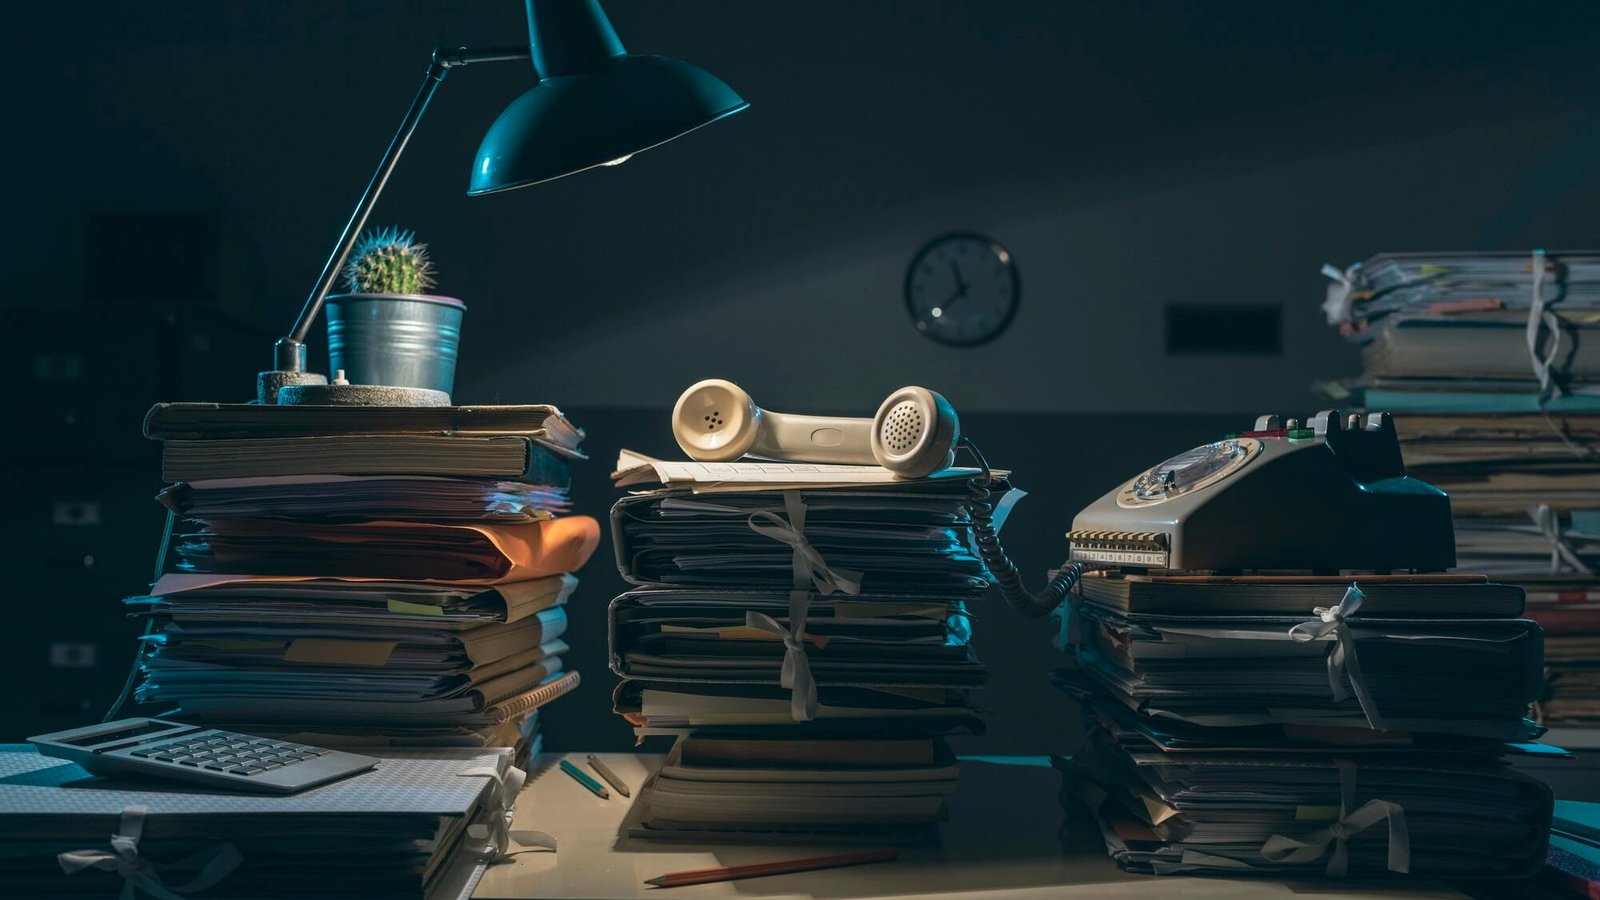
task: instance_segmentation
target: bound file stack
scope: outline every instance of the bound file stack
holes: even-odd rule
[[[1537,711],[1540,720],[1558,726],[1600,726],[1600,532],[1600,316],[1600,253],[1528,254],[1383,254],[1339,274],[1329,293],[1329,321],[1363,346],[1363,374],[1349,384],[1370,408],[1393,409],[1407,469],[1451,494],[1461,566],[1526,588],[1529,617],[1545,627],[1549,680]]]
[[[75,764],[28,751],[0,751],[0,896],[19,898],[127,897],[334,898],[341,900],[446,900],[469,897],[486,864],[506,850],[499,842],[509,815],[507,785],[521,781],[510,769],[507,750],[434,749],[386,754],[375,770],[298,794],[279,796],[174,785],[156,780],[94,778]]]
[[[581,434],[552,407],[338,408],[176,404],[153,409],[146,434],[163,442],[164,502],[181,523],[171,536],[169,564],[148,595],[125,601],[131,614],[150,619],[136,699],[147,704],[175,704],[177,717],[240,730],[333,745],[388,746],[453,745],[515,747],[519,764],[537,749],[538,707],[576,686],[577,674],[562,667],[567,599],[598,540],[598,523],[587,517],[567,516],[568,459],[577,457]]]
[[[1539,690],[1543,643],[1538,624],[1520,618],[1522,591],[1478,576],[1225,576],[1116,573],[1086,574],[1077,606],[1076,666],[1058,674],[1058,683],[1082,702],[1088,740],[1069,765],[1066,788],[1095,812],[1110,855],[1125,869],[1154,873],[1378,875],[1400,872],[1439,878],[1521,877],[1537,872],[1543,860],[1553,801],[1548,787],[1502,764],[1507,752],[1561,752],[1524,743],[1543,730],[1524,715]]]
[[[1451,493],[1460,565],[1523,587],[1527,593],[1527,616],[1544,627],[1547,687],[1536,709],[1538,720],[1556,727],[1600,727],[1600,445],[1600,414],[1543,416],[1533,414],[1486,416],[1416,414],[1396,418],[1408,469]]]
[[[952,470],[928,479],[901,482],[877,467],[670,463],[623,453],[616,478],[619,485],[655,485],[616,503],[611,528],[623,577],[640,587],[613,600],[609,614],[612,669],[624,679],[615,692],[615,708],[643,735],[676,735],[666,763],[640,792],[630,833],[644,837],[912,841],[928,838],[955,786],[957,766],[942,736],[982,730],[972,699],[987,673],[970,648],[969,608],[990,582],[971,540],[971,470]],[[993,486],[999,497],[1010,492],[1002,479]]]

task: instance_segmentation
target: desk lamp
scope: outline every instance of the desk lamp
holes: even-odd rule
[[[467,194],[477,196],[540,183],[600,166],[621,164],[629,157],[747,108],[748,103],[717,77],[687,62],[662,56],[627,54],[597,0],[526,0],[529,46],[485,49],[435,49],[423,83],[355,208],[291,331],[275,344],[275,369],[258,374],[256,402],[357,405],[449,405],[449,395],[435,390],[375,385],[329,384],[325,376],[307,371],[304,341],[394,167],[438,87],[451,70],[476,63],[529,60],[532,64],[537,84],[506,106],[482,139],[472,167]]]

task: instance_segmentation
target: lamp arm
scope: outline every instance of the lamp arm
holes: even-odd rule
[[[474,50],[463,47],[434,49],[424,80],[338,240],[290,333],[277,341],[275,348],[275,370],[303,373],[306,367],[305,339],[308,333],[387,181],[439,85],[451,69],[481,62],[493,62],[531,59],[531,49],[525,46]]]

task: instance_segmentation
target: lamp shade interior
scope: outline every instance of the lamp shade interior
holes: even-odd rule
[[[546,77],[507,106],[487,131],[475,158],[467,193],[478,195],[539,183],[622,159],[747,108],[749,104],[716,76],[682,60],[652,55],[618,55],[575,74]]]

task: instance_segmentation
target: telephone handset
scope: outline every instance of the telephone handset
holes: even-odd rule
[[[820,463],[878,465],[906,478],[921,478],[952,465],[960,430],[955,410],[940,394],[914,385],[899,389],[884,400],[874,418],[827,417],[776,413],[763,410],[740,386],[722,379],[707,379],[693,385],[680,396],[673,410],[673,431],[678,444],[691,458],[702,461],[730,461],[746,455],[765,458]]]
[[[690,458],[701,461],[730,461],[745,455],[803,462],[879,465],[904,478],[922,478],[953,465],[957,447],[966,447],[977,459],[983,474],[972,479],[969,507],[977,548],[1010,605],[1030,615],[1043,616],[1060,606],[1086,567],[1069,561],[1037,596],[1026,590],[1020,573],[1004,552],[992,522],[989,467],[975,445],[961,437],[957,413],[942,395],[922,387],[906,386],[887,396],[873,418],[825,417],[775,413],[759,408],[745,390],[725,379],[707,379],[690,386],[679,398],[673,409],[672,426],[677,443]]]

